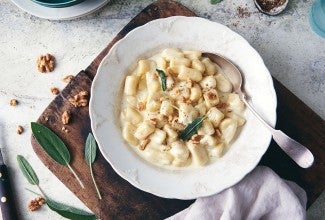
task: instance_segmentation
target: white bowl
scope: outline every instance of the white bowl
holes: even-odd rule
[[[267,149],[271,139],[271,135],[268,131],[249,111],[245,111],[245,117],[247,121],[225,155],[214,163],[197,169],[169,170],[152,165],[139,157],[123,139],[121,134],[119,118],[120,112],[120,104],[124,80],[129,70],[133,68],[140,58],[146,58],[166,47],[174,47],[184,49],[192,49],[221,54],[236,64],[241,70],[245,79],[245,89],[257,111],[273,126],[276,121],[276,96],[271,76],[259,54],[254,50],[244,38],[223,25],[198,17],[187,17],[177,16],[152,21],[132,31],[112,47],[110,51],[100,65],[92,85],[90,105],[90,113],[92,130],[103,155],[117,173],[137,188],[161,197],[183,199],[192,199],[217,193],[237,183],[256,166]]]

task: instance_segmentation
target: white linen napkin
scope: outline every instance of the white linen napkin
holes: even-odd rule
[[[167,220],[214,220],[218,219],[227,220],[247,219],[248,220],[265,219],[286,220],[293,219],[298,220],[306,218],[306,205],[307,197],[305,191],[293,182],[284,180],[282,179],[268,167],[258,166],[242,180],[235,185],[217,194],[207,197],[199,198],[188,208],[168,218]]]

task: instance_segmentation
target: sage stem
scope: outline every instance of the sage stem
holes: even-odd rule
[[[77,180],[80,185],[83,189],[85,188],[84,185],[81,180],[73,169],[68,163],[67,166],[70,170],[74,176]]]
[[[26,190],[37,195],[41,197],[41,196],[45,196],[43,195],[42,195],[30,189],[26,188],[25,187]]]
[[[94,177],[93,173],[92,164],[89,164],[90,170],[91,175],[93,183],[97,192],[98,196],[101,201],[102,197],[99,190]]]

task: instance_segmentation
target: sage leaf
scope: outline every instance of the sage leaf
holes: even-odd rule
[[[203,117],[199,117],[194,120],[189,124],[186,126],[184,130],[180,133],[179,138],[184,141],[185,141],[191,138],[198,130],[201,126],[203,121],[205,118],[205,116],[201,116]]]
[[[50,129],[43,125],[35,122],[31,122],[31,126],[32,132],[34,136],[38,142],[48,155],[55,161],[60,164],[69,168],[71,172],[75,177],[83,189],[85,187],[84,186],[82,182],[76,173],[69,164],[70,162],[70,154],[68,149],[64,142],[52,131]]]
[[[158,73],[160,77],[162,88],[163,91],[166,91],[167,87],[166,79],[166,75],[164,71],[159,69],[156,69],[156,70]]]
[[[23,174],[26,178],[30,184],[35,185],[39,185],[39,180],[35,172],[27,160],[21,155],[17,155],[17,161],[20,168]]]
[[[62,140],[52,131],[48,128],[41,124],[35,122],[31,122],[31,126],[32,132],[34,136],[38,142],[50,157],[58,163],[62,165],[66,166],[69,164],[70,160],[70,154],[66,146]]]
[[[88,164],[92,164],[95,160],[96,154],[96,150],[97,148],[95,139],[91,133],[90,132],[86,140],[85,153],[85,157]]]
[[[221,2],[223,0],[210,0],[210,3],[213,4],[217,4]]]
[[[94,185],[99,198],[100,199],[102,199],[101,195],[95,180],[93,173],[92,163],[95,161],[96,156],[96,152],[97,148],[96,141],[92,134],[90,132],[89,134],[86,141],[85,150],[85,157],[86,161],[89,165],[90,172],[92,179]]]
[[[96,218],[95,214],[89,213],[80,209],[63,204],[52,200],[48,198],[46,198],[46,203],[50,209],[56,212],[60,215],[66,218],[74,220],[95,220]]]

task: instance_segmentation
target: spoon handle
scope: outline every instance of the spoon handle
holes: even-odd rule
[[[314,160],[313,154],[304,146],[298,142],[294,140],[288,136],[283,132],[280,130],[274,130],[274,132],[272,132],[273,138],[275,141],[284,151],[288,155],[301,167],[303,168],[307,168],[311,166],[313,164]]]
[[[239,95],[245,104],[248,108],[256,117],[263,124],[268,128],[272,135],[274,140],[286,154],[294,160],[299,166],[303,168],[307,168],[311,166],[313,164],[314,160],[313,154],[304,146],[291,138],[285,134],[285,133],[280,130],[276,130],[265,121],[248,102],[246,99],[245,94],[239,91]]]

